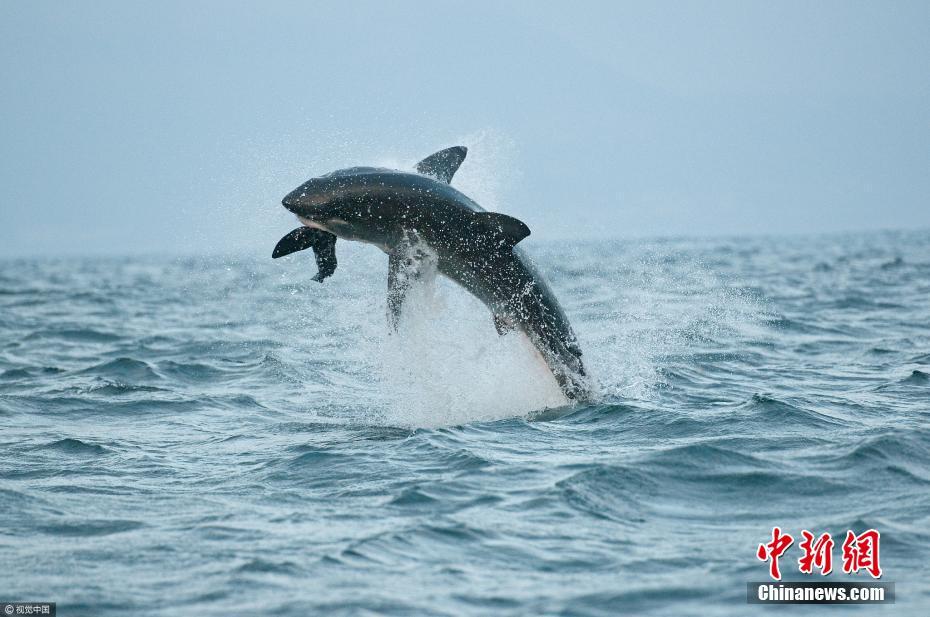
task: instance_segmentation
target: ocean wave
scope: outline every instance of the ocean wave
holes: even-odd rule
[[[37,377],[46,377],[64,372],[64,370],[56,367],[44,366],[46,367],[24,367],[7,369],[0,373],[0,380],[10,381],[31,379]]]
[[[917,369],[913,369],[910,374],[902,378],[897,378],[878,385],[872,389],[878,392],[901,392],[912,391],[916,388],[921,390],[930,385],[930,373]]]
[[[167,377],[183,381],[189,383],[196,383],[213,382],[229,377],[228,373],[207,363],[192,361],[182,362],[171,360],[167,360],[158,364],[158,370]]]
[[[91,520],[76,520],[37,525],[36,530],[47,535],[71,537],[83,537],[104,536],[129,532],[145,527],[143,522],[131,520],[109,519]]]
[[[287,560],[274,560],[259,558],[253,558],[243,563],[236,568],[236,572],[245,573],[272,574],[278,574],[293,575],[298,574],[300,570],[298,566],[295,562]]]
[[[171,392],[171,389],[152,386],[131,384],[119,382],[108,382],[103,384],[82,388],[81,391],[88,394],[94,395],[115,396],[113,397],[132,395],[148,396],[157,393]]]
[[[53,328],[51,329],[44,329],[35,331],[25,336],[23,340],[28,342],[55,339],[79,343],[111,343],[120,341],[122,338],[120,335],[91,328]]]
[[[867,472],[874,477],[883,473],[890,476],[891,485],[903,486],[902,482],[924,484],[930,482],[930,447],[925,436],[920,436],[914,433],[889,432],[867,437],[844,449],[830,453],[824,453],[816,457],[817,464],[823,467],[839,470],[850,476]]]
[[[752,421],[762,421],[772,428],[777,427],[808,431],[815,429],[824,430],[851,425],[848,421],[810,409],[806,409],[778,399],[767,394],[755,393],[751,398],[734,408],[734,411],[741,415],[743,422]]]
[[[648,510],[637,495],[654,495],[658,489],[658,483],[646,474],[633,468],[618,466],[597,465],[575,472],[570,476],[557,482],[555,487],[564,502],[571,507],[590,516],[625,524],[643,523]]]
[[[160,381],[161,377],[147,362],[127,357],[120,357],[113,360],[92,366],[80,371],[81,374],[91,375],[132,382]]]
[[[652,453],[647,460],[651,469],[662,468],[691,474],[702,473],[714,473],[721,470],[727,470],[731,472],[738,470],[747,472],[766,469],[772,470],[774,465],[755,455],[728,449],[712,443],[696,443],[667,448]]]
[[[65,454],[83,456],[97,456],[107,454],[110,450],[101,445],[87,442],[74,438],[65,438],[35,448],[44,451],[56,451]]]
[[[902,379],[900,383],[905,384],[925,386],[930,384],[930,373],[915,369],[908,377]]]

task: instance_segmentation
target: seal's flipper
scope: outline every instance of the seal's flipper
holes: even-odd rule
[[[336,268],[337,264],[335,253],[336,235],[319,229],[302,226],[290,232],[279,241],[273,251],[272,258],[277,258],[309,248],[313,248],[319,272],[311,279],[320,282],[332,275]]]
[[[318,273],[311,279],[322,283],[324,279],[330,276],[335,272],[337,265],[335,250],[336,237],[334,234],[321,230],[313,229],[317,234],[317,238],[313,246],[316,263],[318,268]]]
[[[274,259],[299,251],[304,250],[311,247],[314,239],[314,235],[311,228],[302,226],[292,231],[283,237],[276,245],[273,250],[272,257]]]
[[[425,245],[420,242],[415,233],[411,233],[389,253],[388,290],[387,298],[388,320],[391,330],[396,332],[405,299],[413,283],[422,279],[425,273],[436,266],[437,258],[434,252]]]
[[[523,239],[530,235],[530,231],[527,225],[518,219],[505,214],[492,212],[476,212],[475,217],[481,226],[492,233],[497,241],[504,247],[511,249]]]
[[[447,183],[451,182],[452,178],[466,157],[467,149],[463,146],[455,146],[440,151],[433,154],[419,162],[416,166],[417,173],[430,176]]]

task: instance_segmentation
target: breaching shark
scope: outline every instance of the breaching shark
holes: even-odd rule
[[[524,333],[545,362],[565,396],[573,403],[591,398],[592,390],[577,339],[553,292],[517,243],[531,234],[524,222],[502,213],[489,212],[449,184],[465,158],[468,149],[458,145],[438,152],[416,164],[416,173],[371,167],[356,167],[340,170],[309,180],[283,198],[282,205],[295,214],[303,225],[284,236],[273,249],[273,259],[312,247],[319,272],[312,279],[321,282],[336,271],[335,243],[337,238],[374,244],[389,255],[387,307],[389,326],[396,331],[409,287],[431,267],[469,291],[490,309],[497,332],[502,335],[514,330]]]

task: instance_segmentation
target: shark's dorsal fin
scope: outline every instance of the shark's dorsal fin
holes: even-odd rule
[[[467,152],[467,148],[463,146],[455,146],[437,152],[425,158],[416,165],[416,171],[421,174],[430,176],[436,179],[447,183],[451,182],[452,178],[466,157]]]
[[[482,227],[493,233],[494,237],[499,239],[502,245],[508,248],[512,248],[523,239],[530,235],[530,230],[526,224],[514,217],[505,214],[492,212],[476,212],[475,217]]]

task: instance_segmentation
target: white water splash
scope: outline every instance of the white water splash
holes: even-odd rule
[[[519,416],[538,410],[568,404],[553,377],[525,336],[516,332],[500,337],[491,324],[491,316],[486,307],[450,282],[437,278],[435,270],[421,277],[408,292],[397,333],[385,337],[381,353],[381,372],[388,398],[383,420],[391,425],[432,427]]]

